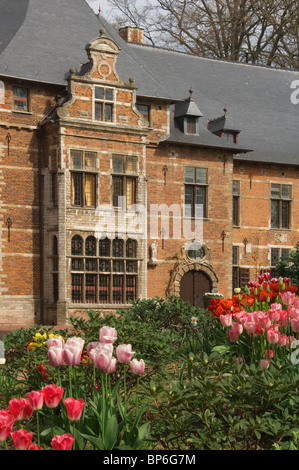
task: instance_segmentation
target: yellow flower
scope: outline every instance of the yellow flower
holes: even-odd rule
[[[241,291],[241,289],[239,288],[235,288],[234,291],[235,294],[239,294]]]

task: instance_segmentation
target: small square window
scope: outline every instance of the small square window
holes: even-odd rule
[[[13,91],[14,95],[14,108],[15,110],[28,111],[28,91],[26,88],[14,87]]]

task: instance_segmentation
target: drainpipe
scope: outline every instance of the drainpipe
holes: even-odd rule
[[[44,324],[44,266],[44,262],[43,231],[43,187],[42,164],[42,142],[43,132],[40,126],[37,129],[36,133],[38,141],[38,186],[39,208],[39,235],[40,261],[39,265],[40,273],[40,324]]]

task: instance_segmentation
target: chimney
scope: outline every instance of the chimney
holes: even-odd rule
[[[122,39],[126,40],[125,41],[134,43],[143,44],[143,35],[144,29],[142,28],[131,26],[127,26],[119,28],[119,33]]]

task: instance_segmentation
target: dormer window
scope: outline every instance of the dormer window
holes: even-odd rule
[[[238,134],[235,132],[228,131],[224,131],[222,134],[222,137],[229,143],[237,143]]]
[[[187,123],[187,134],[196,134],[197,132],[197,124],[198,118],[191,116],[187,116],[186,125]]]
[[[100,121],[107,122],[113,122],[114,95],[114,90],[110,88],[102,87],[95,87],[95,119]]]
[[[199,134],[199,118],[202,117],[202,113],[198,108],[192,97],[192,92],[190,89],[190,97],[184,101],[176,103],[174,111],[174,121],[175,125],[179,130],[185,134],[194,135]]]

